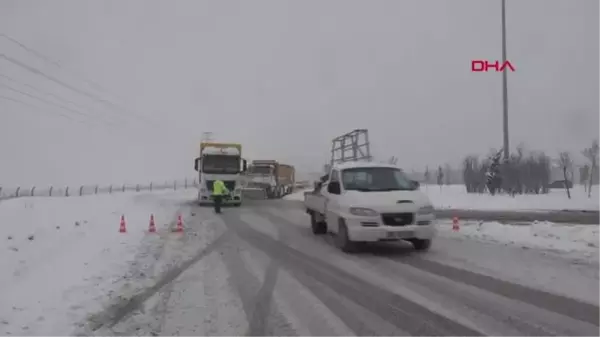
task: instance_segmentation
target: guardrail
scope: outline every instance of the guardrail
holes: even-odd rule
[[[0,201],[3,200],[24,197],[70,197],[101,194],[107,194],[136,191],[135,192],[159,190],[169,190],[186,189],[192,187],[198,187],[197,179],[191,179],[187,179],[159,182],[152,182],[144,184],[126,184],[98,185],[59,186],[22,186],[12,187],[0,186]],[[260,190],[254,191],[254,190],[243,185],[244,194],[252,198],[263,199],[263,195],[264,191]],[[300,186],[295,187],[300,188]]]
[[[160,182],[152,182],[144,184],[138,184],[102,185],[56,186],[48,186],[44,187],[38,186],[29,186],[31,187],[20,186],[11,188],[0,186],[0,200],[24,197],[64,197],[79,196],[99,194],[107,194],[136,191],[137,192],[159,190],[170,190],[185,189],[198,186],[196,179],[185,179]]]

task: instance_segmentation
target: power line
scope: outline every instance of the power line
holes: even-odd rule
[[[17,40],[5,34],[0,33],[0,37],[3,37],[9,41],[17,45],[26,51],[34,55],[40,59],[57,67],[64,71],[70,72],[72,74],[77,76],[74,77],[78,77],[89,85],[93,87],[97,90],[110,95],[108,91],[99,84],[84,77],[80,74],[78,74],[71,70],[71,71],[66,70],[58,61],[55,61],[32,48]]]
[[[3,37],[7,40],[17,45],[26,51],[34,55],[40,59],[55,66],[64,71],[68,71],[58,62],[31,47],[30,47],[19,41],[5,34],[0,33],[0,37]],[[110,94],[108,90],[104,88],[100,85],[78,74],[77,78],[78,77],[84,81],[97,89],[99,88],[106,94]],[[156,127],[160,128],[163,125],[157,125],[153,123],[151,119],[148,119],[143,116],[136,114],[132,112],[121,109],[122,112],[128,112],[132,115],[140,119],[145,119],[146,122],[151,124]],[[108,103],[113,105],[113,108],[117,108],[117,105],[109,101],[105,101]],[[70,71],[72,74],[74,72]],[[169,123],[165,121],[164,123]]]
[[[67,104],[70,104],[76,107],[80,110],[91,110],[91,109],[84,107],[83,108],[74,102],[70,101],[52,93],[48,92],[32,86],[26,83],[21,82],[14,79],[6,75],[0,73],[0,77],[4,78],[14,83],[20,84],[33,90],[46,95],[52,97],[57,100]],[[84,114],[87,116],[92,118],[92,114]],[[106,120],[97,118],[106,122],[111,122]]]
[[[167,120],[163,120],[157,123],[156,121],[143,115],[140,115],[126,108],[124,108],[106,99],[104,99],[94,94],[81,90],[61,81],[54,77],[46,74],[38,69],[27,65],[5,54],[0,54],[0,58],[12,63],[39,76],[41,76],[66,88],[108,106],[114,110],[129,115],[154,127],[158,130],[164,130],[165,124],[170,124],[179,130],[181,126],[174,124]],[[34,55],[38,58],[64,71],[69,72],[58,62],[29,46],[5,34],[0,33],[0,37],[4,37],[8,41],[14,43],[24,50]],[[100,85],[78,74],[78,77],[100,91],[110,94],[107,89],[104,88]],[[182,134],[180,131],[175,134],[181,138]],[[122,117],[120,114],[116,114],[120,117]],[[183,131],[188,131],[186,130],[180,129]]]
[[[64,106],[60,104],[55,103],[42,98],[38,97],[27,92],[22,91],[0,83],[0,87],[3,87],[8,89],[9,90],[20,94],[34,99],[50,105],[52,105],[62,109],[78,115],[82,116],[86,118],[89,118],[90,116],[79,111]],[[110,126],[115,126],[109,122],[103,121],[106,124]]]
[[[102,120],[99,121],[91,119],[89,115],[54,102],[38,97],[27,92],[16,89],[5,84],[0,83],[0,87],[3,87],[11,91],[33,99],[56,107],[84,117],[83,121],[78,120],[71,118],[72,116],[64,114],[59,112],[55,113],[63,117],[76,122],[89,126],[101,126],[105,127],[108,132],[112,134],[116,134],[115,129],[125,132],[127,131],[119,124],[108,121]],[[38,110],[43,110],[38,107],[33,106],[22,101],[12,98],[4,96],[0,96],[4,99],[23,104]],[[105,125],[100,125],[99,122],[103,122],[101,123]],[[148,134],[142,133],[146,136]]]
[[[39,112],[40,108],[27,103],[17,99],[0,95],[0,99],[2,99],[18,103],[25,106],[35,109],[34,111]],[[77,120],[72,118],[68,115],[59,112],[55,114],[58,115],[71,121],[76,122],[81,124],[85,124],[85,122]]]
[[[23,101],[10,97],[0,95],[0,99],[4,99],[5,100],[14,102],[34,109],[33,111],[41,115],[50,111],[46,110],[43,110],[39,107],[35,106]],[[76,123],[87,126],[87,127],[100,126],[100,125],[88,123],[86,120],[78,120],[73,118],[69,115],[64,114],[60,112],[49,112],[53,115],[57,115],[64,118]],[[116,135],[115,129],[107,128],[106,131],[111,134]],[[133,138],[136,139],[138,138]]]
[[[88,93],[63,82],[52,76],[48,75],[41,71],[35,68],[29,66],[11,57],[4,54],[0,54],[0,58],[2,58],[9,62],[14,64],[37,75],[41,76],[61,86],[80,94],[96,101],[105,105],[107,105],[113,109],[120,109],[115,104],[107,100],[101,98],[93,94]],[[139,119],[146,119],[142,116],[135,116]],[[148,122],[152,124],[154,123]]]

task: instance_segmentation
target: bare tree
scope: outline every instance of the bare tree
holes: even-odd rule
[[[559,164],[562,169],[564,181],[564,184],[568,198],[571,199],[571,197],[569,187],[569,180],[567,175],[567,171],[571,171],[573,164],[569,153],[565,151],[566,152],[561,152],[559,155]]]
[[[484,193],[487,188],[491,195],[499,192],[510,193],[511,195],[522,194],[537,194],[549,192],[550,176],[550,158],[540,151],[527,151],[524,145],[520,144],[516,151],[511,156],[508,161],[494,163],[495,159],[501,151],[491,150],[489,156],[485,157],[481,159],[477,156],[472,155],[463,159],[463,181],[468,193]]]
[[[593,141],[591,148],[587,148],[583,151],[583,155],[590,161],[591,167],[589,176],[588,181],[588,198],[591,198],[591,190],[593,178],[595,174],[595,170],[597,169],[599,148],[598,140],[597,139]]]
[[[442,166],[440,166],[438,167],[437,182],[438,186],[439,184],[440,190],[442,190],[444,174],[443,171]]]
[[[450,164],[445,164],[444,166],[444,170],[445,184],[447,185],[451,185],[453,182],[453,173],[452,168]]]

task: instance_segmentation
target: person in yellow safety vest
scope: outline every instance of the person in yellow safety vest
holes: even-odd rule
[[[214,202],[214,208],[216,213],[221,213],[221,207],[223,199],[223,196],[229,193],[229,191],[226,187],[223,181],[217,179],[217,180],[214,181],[213,186],[213,191],[212,191]]]

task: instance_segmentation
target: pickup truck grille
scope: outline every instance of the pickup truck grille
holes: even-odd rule
[[[383,223],[388,226],[404,226],[412,224],[414,220],[414,213],[382,213],[381,215]]]
[[[230,181],[227,180],[223,181],[225,185],[228,190],[233,191],[235,188],[235,181]],[[206,182],[206,186],[208,190],[212,192],[213,190],[213,188],[214,180],[207,180]]]

